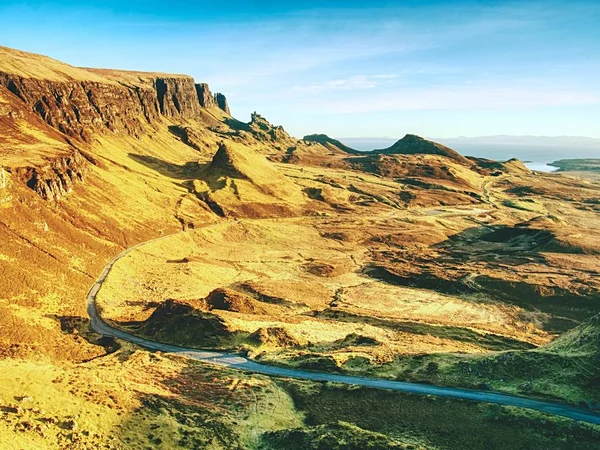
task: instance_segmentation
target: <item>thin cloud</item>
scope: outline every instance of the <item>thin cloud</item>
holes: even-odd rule
[[[332,114],[363,114],[383,112],[417,110],[476,110],[499,109],[521,109],[542,107],[596,105],[600,104],[600,98],[596,93],[583,91],[563,89],[532,89],[528,87],[514,88],[505,88],[493,86],[460,86],[462,87],[424,88],[378,93],[362,100],[360,96],[354,95],[349,99],[327,99],[316,102],[303,100],[300,104],[303,108],[317,110],[321,113]]]
[[[357,90],[372,89],[381,85],[381,80],[395,79],[396,75],[385,75],[374,75],[370,76],[366,75],[359,75],[346,78],[327,81],[327,82],[294,87],[293,90],[303,92],[321,92],[331,90]]]

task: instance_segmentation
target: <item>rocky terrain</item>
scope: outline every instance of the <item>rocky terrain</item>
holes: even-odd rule
[[[309,382],[292,382],[199,365],[182,357],[150,352],[90,331],[85,304],[86,293],[107,262],[126,248],[159,237],[166,237],[133,250],[115,264],[97,297],[99,312],[111,325],[157,340],[200,348],[219,348],[240,352],[260,362],[325,371],[498,390],[599,408],[598,321],[600,294],[600,184],[592,179],[530,172],[518,161],[498,162],[464,156],[440,144],[409,134],[387,149],[362,154],[323,134],[297,139],[256,112],[247,123],[232,118],[225,96],[184,75],[79,68],[42,56],[0,47],[0,359],[3,389],[0,393],[0,448],[263,448],[509,448],[588,448],[599,439],[599,427],[510,408]]]

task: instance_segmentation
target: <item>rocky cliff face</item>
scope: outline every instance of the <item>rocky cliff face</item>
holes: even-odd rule
[[[213,107],[217,106],[216,103],[215,97],[210,90],[208,84],[204,83],[199,83],[195,85],[200,105],[205,108]]]
[[[262,116],[256,112],[251,114],[251,121],[248,126],[250,131],[255,137],[256,139],[264,141],[277,141],[286,143],[289,141],[297,142],[297,139],[293,138],[286,132],[282,126],[274,126]]]
[[[224,95],[220,93],[216,93],[214,97],[216,103],[219,108],[225,112],[225,113],[230,114],[230,110],[225,95]]]
[[[190,118],[197,117],[201,106],[199,100],[196,90],[196,86],[192,78],[182,77],[174,78],[157,78],[155,82],[155,89],[159,106],[160,113],[167,117],[175,117]]]
[[[58,200],[67,194],[71,192],[74,184],[84,181],[86,173],[89,167],[88,161],[76,149],[70,154],[49,160],[47,164],[42,166],[21,168],[16,170],[17,176],[42,197],[47,200]]]
[[[226,98],[221,94],[213,94],[206,83],[197,84],[191,76],[114,70],[77,68],[46,57],[0,47],[0,143],[15,147],[0,156],[4,156],[2,163],[9,175],[16,175],[15,180],[23,181],[45,199],[56,201],[71,191],[74,184],[84,180],[89,161],[95,161],[86,152],[86,159],[76,149],[84,152],[87,147],[84,143],[91,143],[96,135],[112,133],[139,138],[156,128],[164,117],[174,122],[198,119],[204,125],[211,115],[206,114],[206,109],[213,109],[213,121],[219,122],[220,114],[214,114],[217,107],[229,114]],[[183,130],[182,138],[191,145],[195,142],[193,128],[171,126],[178,130]],[[0,190],[6,191],[6,177],[0,171]],[[27,157],[19,162],[17,145],[22,146]]]
[[[89,142],[95,132],[121,132],[138,137],[142,134],[145,125],[153,123],[161,117],[190,119],[199,116],[201,108],[216,107],[217,101],[205,84],[195,84],[191,77],[178,76],[170,77],[155,77],[153,83],[136,85],[90,81],[53,81],[29,78],[0,72],[0,84],[22,100],[48,124],[66,135]],[[228,112],[226,100],[222,94],[218,94],[220,108]]]

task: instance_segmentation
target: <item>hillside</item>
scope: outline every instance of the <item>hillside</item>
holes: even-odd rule
[[[328,147],[335,149],[341,150],[349,154],[360,154],[361,152],[347,146],[341,142],[324,134],[311,134],[303,137],[303,140],[309,142],[315,142],[320,143]]]
[[[307,199],[302,193],[300,188],[284,176],[261,155],[249,151],[238,144],[221,142],[210,163],[203,168],[197,179],[193,182],[195,194],[204,200],[209,207],[219,215],[239,217],[259,217],[290,216],[297,215],[300,209]]]
[[[597,439],[597,429],[551,417],[455,401],[304,382],[298,383],[202,365],[181,356],[150,352],[125,341],[91,332],[85,295],[109,262],[126,249],[133,249],[113,265],[96,296],[99,313],[113,326],[154,339],[201,348],[227,348],[266,364],[471,387],[488,382],[496,389],[572,402],[588,401],[596,382],[592,362],[600,291],[599,185],[555,174],[531,173],[519,163],[469,159],[441,145],[410,134],[388,149],[361,154],[328,137],[313,135],[298,139],[256,112],[247,122],[231,117],[226,97],[186,75],[80,68],[43,56],[0,47],[0,379],[0,448],[81,449],[209,448],[220,449],[284,448],[287,441],[308,447],[327,446],[337,436],[360,448],[372,443],[383,448],[483,448],[491,439],[513,448],[547,449],[560,438],[584,448]],[[493,375],[512,356],[532,362],[533,390],[506,364],[513,379]],[[539,356],[557,358],[551,372],[542,373]],[[466,377],[465,367],[479,367]],[[561,376],[559,364],[569,362]]]
[[[415,135],[408,134],[389,147],[384,149],[373,150],[374,153],[389,154],[396,154],[411,155],[422,154],[439,155],[444,156],[464,164],[469,164],[469,162],[466,158],[450,148],[443,145],[423,138]]]
[[[545,346],[544,351],[560,353],[564,355],[582,355],[597,359],[600,358],[600,315],[596,315],[574,328],[563,334],[549,344]]]

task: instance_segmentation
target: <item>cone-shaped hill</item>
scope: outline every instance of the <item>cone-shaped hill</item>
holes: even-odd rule
[[[373,150],[373,153],[386,154],[401,154],[406,155],[423,154],[438,155],[447,157],[464,164],[470,165],[473,163],[454,150],[441,144],[428,140],[416,135],[408,134],[390,147],[383,149]]]
[[[261,155],[247,148],[231,143],[221,143],[212,160],[202,173],[200,180],[194,180],[195,191],[213,210],[221,215],[229,216],[256,217],[279,216],[291,214],[304,203],[305,199],[300,188],[281,174],[274,165]]]

